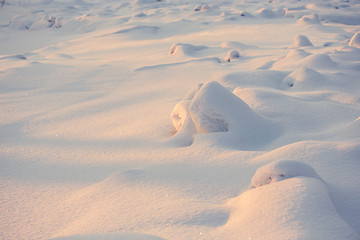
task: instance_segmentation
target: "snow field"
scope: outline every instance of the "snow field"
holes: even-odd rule
[[[0,105],[2,114],[0,118],[0,239],[314,239],[359,239],[360,220],[359,161],[360,114],[359,77],[360,62],[358,1],[220,1],[196,2],[146,0],[112,1],[37,1],[6,1],[0,12]]]

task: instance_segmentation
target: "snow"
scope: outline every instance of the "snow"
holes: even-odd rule
[[[360,2],[355,0],[309,1],[220,1],[140,0],[108,1],[88,0],[74,1],[23,0],[0,3],[0,239],[253,239],[360,239],[360,164],[360,44]]]
[[[296,177],[300,176],[318,179],[322,180],[321,178],[312,167],[304,163],[296,161],[289,161],[284,160],[280,161],[276,161],[263,166],[257,169],[251,181],[251,187],[254,188],[280,181],[287,179]]]
[[[204,84],[199,87],[193,98],[185,100],[176,106],[172,113],[173,122],[175,127],[180,134],[186,132],[189,134],[199,133],[203,134],[206,133],[225,132],[220,136],[216,138],[220,140],[219,144],[223,144],[229,146],[233,145],[242,148],[256,148],[267,143],[277,136],[280,130],[279,126],[260,116],[251,110],[248,105],[217,82],[212,81]],[[231,141],[236,138],[235,142]],[[192,136],[187,136],[188,139]],[[188,96],[193,94],[188,94]]]
[[[358,33],[355,33],[353,37],[351,39],[349,43],[349,46],[360,48],[360,32],[356,32]]]
[[[292,178],[287,180],[268,185],[248,191],[229,202],[232,212],[228,222],[222,229],[223,232],[230,232],[234,229],[238,229],[229,236],[233,239],[238,238],[243,239],[310,239],[314,238],[319,239],[358,239],[358,236],[354,230],[349,227],[337,213],[334,207],[323,183],[317,179],[311,178]]]
[[[293,44],[289,47],[296,48],[309,46],[313,46],[313,45],[307,37],[303,35],[297,35],[294,40]]]

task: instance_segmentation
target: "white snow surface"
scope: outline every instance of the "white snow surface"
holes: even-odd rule
[[[360,239],[360,38],[360,2],[356,0],[227,1],[137,0],[110,1],[88,0],[17,0],[0,2],[0,239],[68,239],[180,239],[265,239],[269,240],[302,239]]]

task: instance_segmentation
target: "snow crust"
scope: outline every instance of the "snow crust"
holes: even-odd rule
[[[297,239],[360,239],[360,91],[360,2],[355,0],[257,1],[108,0],[31,0],[0,1],[0,240],[27,239],[187,239],[264,239],[268,240]]]

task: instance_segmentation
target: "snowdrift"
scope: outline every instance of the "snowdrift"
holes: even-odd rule
[[[0,91],[0,239],[150,239],[190,240],[195,239],[264,239],[268,240],[291,239],[360,239],[360,94],[360,33],[360,2],[355,0],[259,1],[225,1],[139,0],[117,1],[83,0],[20,0],[16,1],[0,1]]]
[[[183,100],[174,107],[171,117],[173,124],[177,131],[171,142],[186,146],[195,133],[203,134],[214,133],[221,133],[220,136],[213,135],[215,141],[220,141],[225,145],[231,142],[233,146],[249,148],[255,148],[264,145],[276,137],[280,128],[275,124],[256,113],[244,102],[217,82],[208,82],[202,85],[199,85],[197,89],[190,92]]]
[[[321,180],[320,176],[316,172],[312,167],[304,163],[296,161],[287,161],[281,160],[283,161],[276,161],[260,168],[256,172],[253,177],[251,181],[251,188],[254,188],[280,181],[290,178],[301,176],[302,177],[308,177],[317,179]]]
[[[345,222],[338,214],[329,195],[325,184],[313,168],[306,164],[296,161],[277,161],[261,167],[256,172],[252,179],[252,189],[245,192],[228,202],[231,212],[229,220],[222,228],[223,234],[229,234],[226,238],[233,239],[310,239],[314,238],[319,239],[358,239],[359,235],[349,226]]]
[[[337,213],[329,196],[326,188],[323,182],[315,178],[307,177],[295,177],[286,180],[267,185],[247,191],[229,202],[231,213],[229,220],[222,230],[224,234],[228,234],[228,239],[233,239],[237,238],[244,239],[315,239],[358,239],[359,237],[354,230],[347,225]]]

